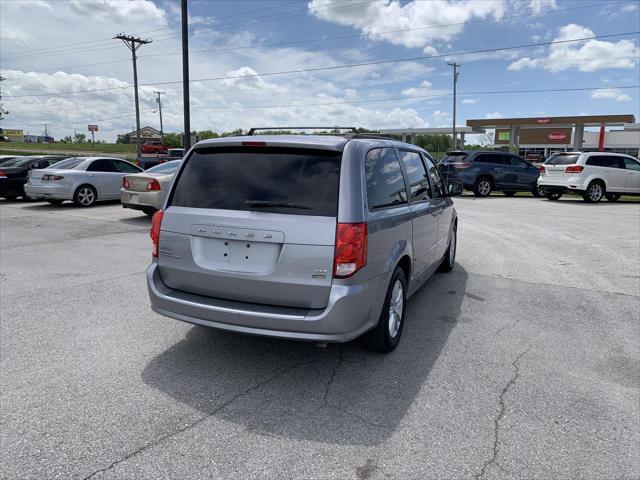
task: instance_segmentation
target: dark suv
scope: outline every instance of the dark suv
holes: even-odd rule
[[[476,196],[486,197],[494,190],[503,191],[505,195],[512,196],[519,191],[531,192],[534,196],[538,197],[537,182],[539,171],[532,163],[517,155],[505,152],[479,151],[454,151],[447,154],[439,164],[441,172],[446,176],[461,182],[466,189],[472,190]]]

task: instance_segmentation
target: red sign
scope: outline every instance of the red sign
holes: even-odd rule
[[[98,125],[88,125],[88,131],[95,132],[99,131],[98,130]]]
[[[548,118],[538,118],[537,121],[538,124],[548,124],[550,123],[550,119]]]
[[[564,142],[568,140],[568,135],[564,132],[551,132],[547,134],[547,139],[551,142],[557,142],[559,143]]]

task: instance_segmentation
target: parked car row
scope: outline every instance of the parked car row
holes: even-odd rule
[[[496,191],[501,191],[507,196],[513,196],[517,192],[529,192],[535,197],[544,196],[551,200],[558,200],[564,193],[575,193],[581,195],[586,202],[597,202],[604,198],[615,202],[623,195],[640,195],[640,161],[628,155],[606,152],[562,152],[551,155],[544,163],[537,167],[527,160],[517,155],[505,152],[479,151],[454,151],[447,154],[439,163],[441,171],[447,178],[460,181],[466,189],[473,191],[476,196],[485,197]]]

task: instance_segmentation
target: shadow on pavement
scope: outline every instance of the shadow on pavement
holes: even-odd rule
[[[148,385],[205,414],[238,424],[249,430],[266,435],[348,445],[373,445],[381,443],[396,429],[423,386],[457,322],[462,321],[461,311],[468,275],[458,264],[451,274],[435,274],[409,301],[403,337],[397,349],[389,355],[376,354],[363,349],[358,342],[317,348],[313,344],[231,334],[196,326],[190,329],[185,338],[151,360],[142,373],[143,381]]]

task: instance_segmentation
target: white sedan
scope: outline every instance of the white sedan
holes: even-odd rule
[[[76,157],[59,162],[46,169],[30,171],[28,181],[24,188],[27,195],[35,199],[42,199],[53,204],[60,204],[66,200],[72,200],[77,206],[86,207],[92,206],[98,201],[115,200],[120,198],[120,190],[123,177],[130,174],[143,172],[141,168],[129,162],[115,158],[93,157]]]

